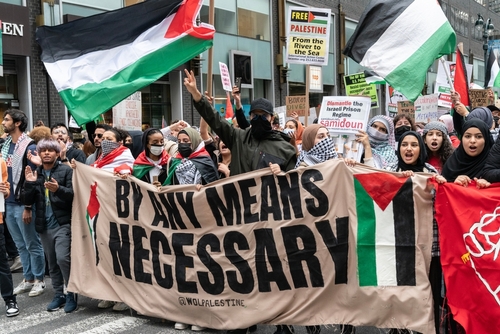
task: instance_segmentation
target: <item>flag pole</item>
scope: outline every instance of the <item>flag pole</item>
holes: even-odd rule
[[[453,82],[451,78],[450,74],[447,68],[446,69],[445,61],[443,56],[441,56],[440,59],[441,63],[443,67],[449,83],[452,91],[453,89],[454,91],[454,87]]]
[[[207,89],[209,96],[213,96],[212,88],[213,84],[213,45],[208,51],[208,58],[207,85]],[[209,24],[213,26],[214,26],[214,1],[216,0],[210,0],[209,3]]]

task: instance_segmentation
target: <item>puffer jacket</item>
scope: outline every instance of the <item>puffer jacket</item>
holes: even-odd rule
[[[72,176],[73,172],[72,168],[57,161],[50,173],[50,178],[54,178],[58,183],[59,187],[56,192],[49,192],[49,197],[54,215],[59,225],[71,224],[72,205],[74,194],[72,184]],[[23,189],[21,193],[21,201],[26,205],[35,205],[35,228],[38,233],[42,233],[46,230],[45,213],[45,188],[44,184],[46,180],[41,166],[37,168],[37,180],[32,182],[25,181]]]
[[[286,134],[276,131],[259,141],[251,135],[251,127],[243,130],[235,128],[222,116],[216,112],[204,97],[199,101],[194,103],[196,109],[213,130],[229,148],[231,152],[231,175],[236,175],[267,167],[271,163],[275,163],[279,165],[283,171],[288,171],[294,169],[296,162],[296,151],[293,145],[289,143],[289,138]]]

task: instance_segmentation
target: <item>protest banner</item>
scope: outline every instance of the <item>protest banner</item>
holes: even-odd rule
[[[318,123],[326,127],[329,131],[335,143],[335,147],[339,156],[346,158],[351,158],[360,161],[363,151],[363,146],[356,141],[355,135],[361,130],[366,130],[370,111],[371,101],[369,97],[328,96],[323,98],[320,111],[318,118]]]
[[[228,67],[227,66],[225,63],[219,62],[219,66],[221,78],[222,85],[224,90],[227,91],[232,92],[231,78]]]
[[[344,76],[344,82],[346,90],[346,94],[349,96],[369,96],[371,99],[371,108],[378,108],[378,97],[376,87],[375,85],[372,85],[366,82],[365,77],[365,72],[358,73]]]
[[[466,333],[491,333],[493,328],[500,329],[500,261],[498,257],[500,246],[500,235],[499,231],[500,221],[500,183],[494,184],[484,189],[478,189],[474,181],[466,187],[452,183],[447,183],[437,186],[435,205],[440,241],[440,256],[446,288],[446,297],[454,319],[464,327]]]
[[[207,184],[199,190],[192,184],[157,188],[132,177],[124,180],[105,171],[77,163],[73,181],[75,194],[72,217],[71,275],[68,290],[94,298],[124,302],[141,314],[217,329],[245,328],[256,323],[302,325],[349,323],[355,325],[408,328],[423,333],[433,333],[432,299],[428,277],[432,236],[432,196],[426,186],[430,173],[408,178],[363,166],[348,167],[342,160],[335,159],[307,168],[302,167],[282,175],[273,175],[267,168]]]
[[[450,91],[451,87],[448,81],[448,78],[444,68],[440,63],[437,70],[435,87],[434,88],[434,93],[438,95],[438,106],[448,108],[448,109],[452,108],[451,98]],[[450,75],[451,80],[454,81],[455,74],[456,64],[455,62],[445,61],[444,65],[446,69]],[[472,64],[465,64],[467,75],[468,84],[470,85],[472,76],[473,66]]]
[[[409,101],[399,101],[397,102],[398,114],[405,114],[412,119],[415,120],[415,107],[413,102]]]
[[[470,89],[469,91],[471,103],[471,110],[478,107],[487,106],[488,104],[488,94],[487,90],[483,89]]]
[[[331,9],[319,8],[290,7],[288,15],[287,36],[287,45],[286,62],[289,63],[309,65],[319,65],[324,66],[328,65],[329,44],[331,12]]]
[[[420,96],[414,103],[414,112],[415,122],[420,122],[427,123],[433,121],[437,121],[439,117],[438,106],[438,94],[431,94],[433,95]]]
[[[286,117],[290,117],[293,112],[297,113],[298,116],[304,116],[308,115],[309,108],[310,107],[306,105],[306,96],[287,96],[286,99]]]
[[[113,124],[117,127],[126,130],[142,130],[142,113],[141,92],[137,91],[116,105],[112,108]]]

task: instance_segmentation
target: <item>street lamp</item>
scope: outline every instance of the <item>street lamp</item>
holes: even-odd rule
[[[491,22],[491,18],[490,18],[486,21],[485,22],[483,18],[480,13],[479,15],[478,13],[478,18],[475,23],[475,28],[479,31],[483,30],[482,39],[483,37],[483,42],[484,60],[485,68],[487,65],[487,59],[488,43],[488,39],[490,32],[494,30],[494,26]],[[486,75],[486,70],[485,72],[485,77]],[[485,85],[487,85],[486,81]],[[486,80],[486,76],[485,79]]]

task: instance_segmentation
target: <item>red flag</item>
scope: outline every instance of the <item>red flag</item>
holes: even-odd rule
[[[229,92],[226,92],[227,97],[226,102],[226,107],[225,118],[228,119],[232,119],[234,115],[233,107],[231,101]]]
[[[485,189],[477,189],[474,181],[467,188],[453,183],[448,183],[438,186],[435,203],[436,219],[438,223],[441,252],[441,260],[447,293],[448,302],[455,320],[463,326],[467,334],[491,333],[491,329],[500,328],[500,190],[500,182]]]
[[[458,47],[457,49],[456,54],[456,67],[454,79],[454,90],[460,94],[461,98],[461,102],[466,106],[470,106],[469,90],[468,81],[467,71],[465,65],[463,55]]]

